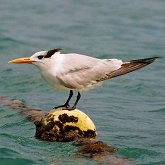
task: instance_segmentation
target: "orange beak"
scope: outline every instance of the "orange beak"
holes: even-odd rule
[[[33,61],[28,57],[24,57],[26,58],[20,58],[9,61],[8,63],[17,64],[26,64],[24,63],[28,64],[32,64]]]

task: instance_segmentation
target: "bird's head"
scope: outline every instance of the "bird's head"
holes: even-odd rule
[[[50,66],[50,65],[52,62],[53,55],[57,54],[58,52],[59,54],[61,49],[57,48],[55,49],[54,49],[46,51],[41,51],[37,52],[30,57],[19,58],[9,61],[9,63],[16,64],[33,64],[37,66],[38,68],[42,70],[44,68],[48,66]]]

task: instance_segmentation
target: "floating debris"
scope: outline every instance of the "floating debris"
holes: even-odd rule
[[[0,97],[0,104],[3,105],[8,106],[18,111],[25,117],[36,125],[36,132],[35,137],[42,140],[49,141],[73,141],[73,145],[78,148],[77,149],[76,155],[85,157],[93,160],[100,163],[104,163],[112,165],[134,165],[133,161],[131,161],[116,154],[117,148],[108,145],[101,141],[98,141],[95,139],[97,134],[95,125],[89,117],[84,113],[77,109],[71,111],[58,109],[54,109],[48,113],[42,111],[42,110],[26,106],[24,102],[20,100],[14,99],[10,99],[6,97]]]

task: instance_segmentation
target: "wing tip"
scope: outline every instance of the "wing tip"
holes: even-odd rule
[[[153,57],[142,59],[132,60],[128,62],[133,63],[144,63],[149,64],[153,62],[159,58],[161,58],[163,57],[155,56]]]

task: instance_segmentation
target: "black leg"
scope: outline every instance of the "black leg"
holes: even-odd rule
[[[65,104],[64,105],[65,107],[69,107],[69,103],[73,95],[73,91],[71,89],[69,95],[69,96]]]
[[[79,101],[81,97],[81,95],[79,91],[77,97],[77,98],[72,108],[70,109],[76,109],[77,104]]]
[[[69,96],[65,104],[63,105],[61,105],[53,108],[56,108],[54,109],[59,108],[63,108],[64,106],[64,110],[65,109],[69,108],[69,102],[71,99],[73,95],[73,91],[71,89],[69,95]]]

